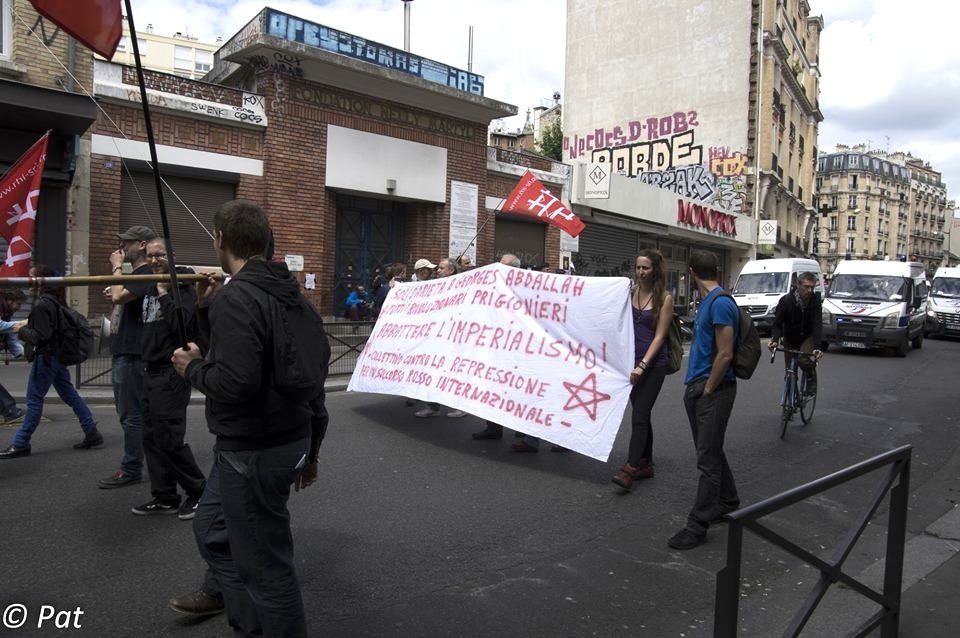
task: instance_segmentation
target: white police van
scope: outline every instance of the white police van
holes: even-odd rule
[[[818,283],[815,291],[823,298],[824,287],[822,273],[818,262],[810,259],[792,258],[752,260],[746,263],[741,271],[733,290],[733,297],[738,306],[746,309],[753,319],[758,331],[769,332],[772,326],[776,308],[779,301],[796,283],[799,273],[812,272],[817,275]]]
[[[947,336],[960,337],[960,267],[941,267],[936,270],[927,302],[926,313],[925,334],[939,336]]]
[[[822,337],[825,344],[834,344],[848,348],[867,349],[894,347],[898,356],[905,357],[911,346],[920,349],[924,335],[924,319],[927,307],[927,287],[923,264],[915,262],[853,260],[839,262],[834,271],[829,290],[823,304],[823,328]]]

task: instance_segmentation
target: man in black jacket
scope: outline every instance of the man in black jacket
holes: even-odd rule
[[[812,394],[816,392],[817,382],[815,360],[819,361],[822,356],[820,347],[822,328],[822,303],[818,295],[814,294],[818,278],[815,273],[805,272],[799,275],[796,287],[780,299],[774,317],[771,340],[767,346],[772,352],[782,340],[784,348],[801,351],[813,356],[799,356],[799,366],[807,376],[806,392]],[[794,355],[785,352],[785,364],[788,368]]]
[[[274,390],[269,372],[275,337],[282,326],[271,325],[271,303],[286,304],[300,295],[299,286],[284,264],[264,260],[271,232],[262,209],[249,201],[236,200],[223,205],[214,217],[214,247],[224,271],[234,277],[222,288],[211,280],[198,284],[200,330],[209,329],[209,348],[204,359],[194,343],[173,353],[174,366],[193,386],[205,394],[208,428],[216,436],[215,457],[193,524],[200,552],[209,565],[208,575],[220,589],[230,625],[243,634],[294,638],[306,635],[306,622],[300,590],[293,563],[293,547],[287,506],[291,483],[303,488],[316,478],[317,423],[313,416],[322,406],[311,405],[322,398],[323,379],[318,379],[318,393],[314,401],[293,401]],[[170,606],[185,613],[203,613],[184,604],[176,598]]]
[[[204,475],[197,465],[189,445],[185,443],[186,419],[191,393],[190,385],[172,368],[171,355],[181,344],[178,335],[178,319],[168,282],[154,284],[143,298],[142,313],[143,328],[142,357],[144,365],[144,414],[143,445],[153,500],[131,509],[134,515],[178,514],[181,521],[193,519],[204,485]],[[170,273],[164,238],[156,238],[146,243],[146,258],[154,274]],[[196,293],[192,284],[180,284],[181,307],[189,338],[194,338],[195,329]],[[178,483],[186,494],[182,503],[177,489]],[[193,273],[189,268],[178,268],[178,272]]]

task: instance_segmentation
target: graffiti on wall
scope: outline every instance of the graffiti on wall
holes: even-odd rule
[[[695,201],[731,212],[744,212],[746,204],[746,186],[747,158],[744,153],[725,146],[705,146],[698,143],[698,135],[702,133],[697,111],[687,110],[664,115],[633,120],[609,129],[599,128],[583,136],[575,135],[563,138],[564,157],[571,160],[588,156],[590,161],[608,163],[612,171],[667,190]]]

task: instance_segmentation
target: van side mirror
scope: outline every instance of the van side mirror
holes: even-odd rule
[[[914,309],[921,309],[924,303],[924,299],[918,296],[914,296],[912,305]]]

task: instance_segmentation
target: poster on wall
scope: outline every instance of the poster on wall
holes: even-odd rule
[[[475,236],[477,232],[478,202],[479,190],[477,184],[455,181],[451,181],[450,186],[451,197],[450,202],[450,219],[448,256],[455,258],[463,253],[470,257],[472,262],[476,264],[476,245]]]
[[[437,402],[570,449],[600,461],[607,461],[631,391],[630,372],[635,362],[629,279],[616,277],[580,277],[530,271],[492,264],[438,280],[397,284],[385,302],[379,318],[355,366],[348,388],[351,392],[371,392]]]

